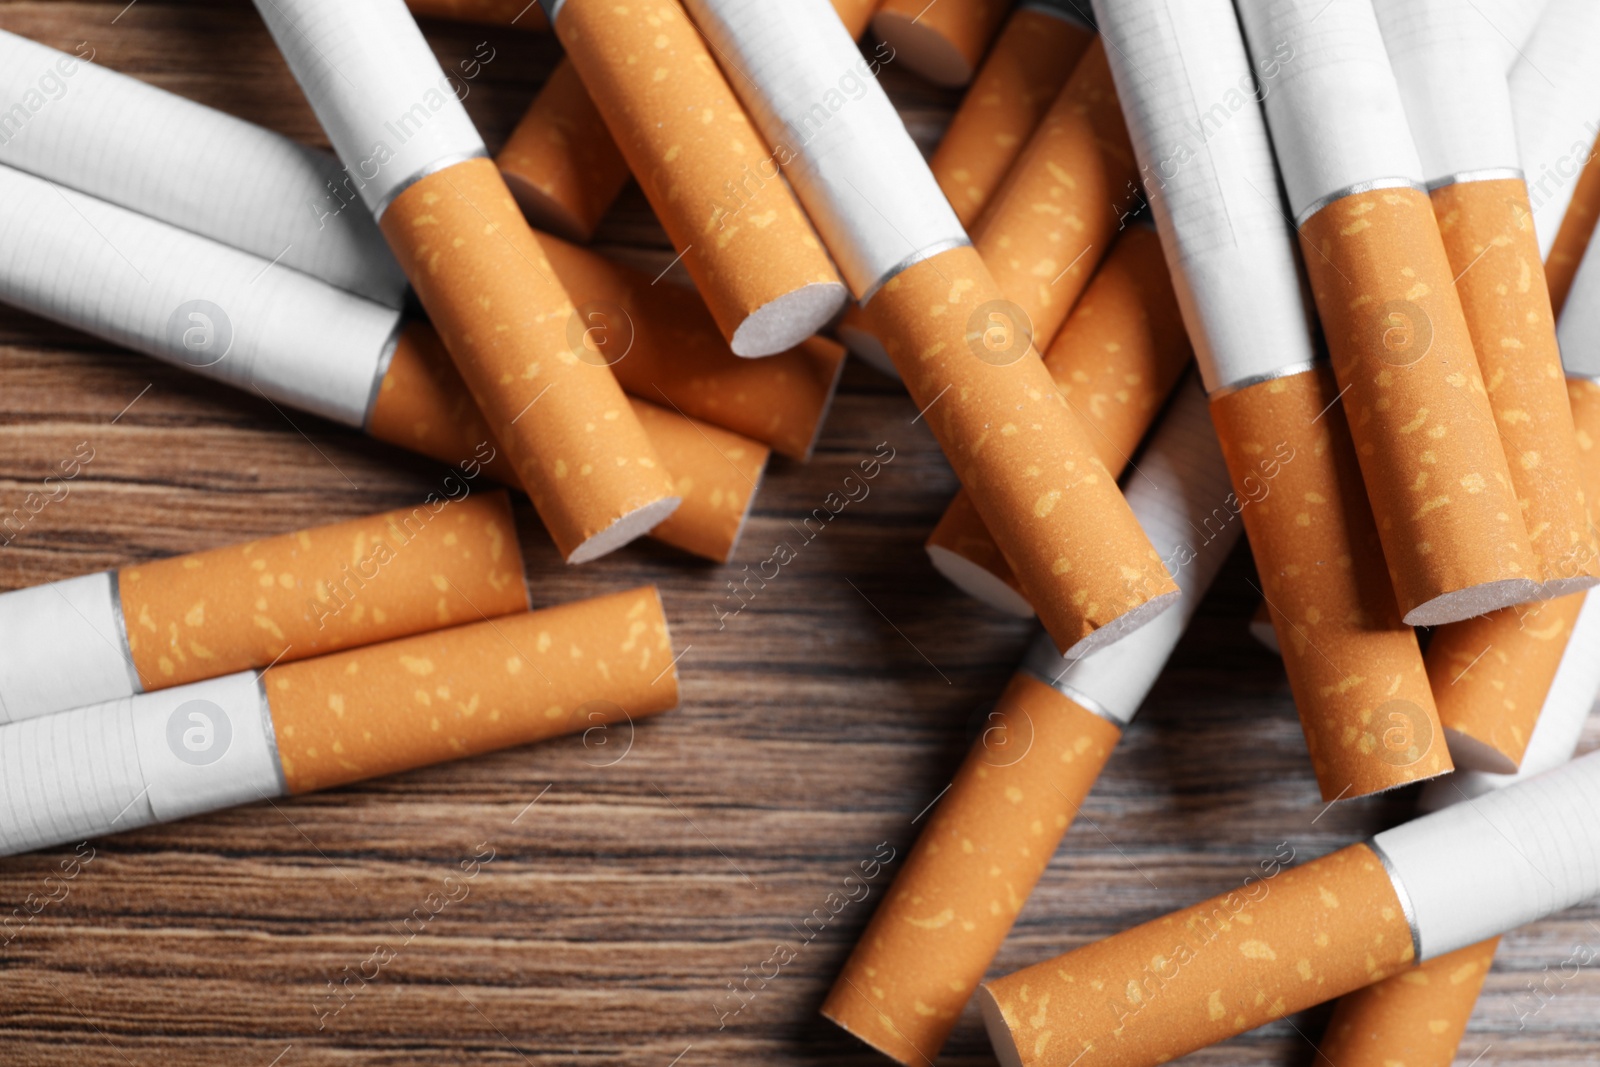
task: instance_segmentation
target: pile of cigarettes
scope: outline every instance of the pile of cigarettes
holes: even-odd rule
[[[390,512],[0,594],[0,853],[41,849],[267,798],[290,796],[664,712],[679,705],[677,657],[653,586],[535,610],[508,493],[525,493],[565,563],[584,567],[646,535],[719,565],[731,560],[770,455],[809,458],[849,353],[901,382],[962,485],[926,541],[929,565],[984,609],[1039,620],[1039,633],[820,1006],[822,1016],[899,1064],[930,1066],[974,998],[1000,1062],[1029,1067],[1152,1067],[1317,1004],[1339,1001],[1318,1052],[1337,1067],[1449,1065],[1503,933],[1600,895],[1600,754],[1573,758],[1600,677],[1600,443],[1600,252],[1588,248],[1600,209],[1600,3],[1575,0],[494,0],[256,0],[259,13],[332,144],[331,156],[65,52],[0,32],[0,301],[444,463],[460,488]],[[1259,637],[1281,657],[1323,800],[1342,803],[1425,781],[1414,820],[1307,863],[1271,862],[1239,889],[1004,976],[990,971],[1003,940],[1233,548],[1244,539],[1260,579]],[[565,54],[497,156],[491,156],[414,18],[466,19],[554,35]],[[584,246],[629,181],[640,187],[694,288],[662,284]],[[965,95],[931,159],[925,159],[878,80],[887,64]]]

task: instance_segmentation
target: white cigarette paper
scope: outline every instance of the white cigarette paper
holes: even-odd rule
[[[1258,70],[1247,56],[1230,4],[1223,0],[1193,0],[1179,5],[1153,0],[1097,1],[1095,8],[1109,60],[1185,322],[1208,394],[1308,369],[1315,355],[1295,251],[1295,238],[1284,217],[1272,147],[1258,98],[1275,93],[1287,69],[1277,56]]]
[[[0,594],[0,716],[0,724],[131,695],[142,689],[128,649],[114,572],[101,572]]]
[[[0,30],[0,163],[194,232],[303,272],[398,309],[408,284],[375,225],[363,211],[342,211],[352,192],[340,167],[327,155],[268,130],[88,62],[94,51],[72,56]]]
[[[1062,657],[1047,634],[1040,632],[1020,668],[1082,706],[1124,727],[1131,722],[1157,679],[1242,532],[1235,495],[1210,416],[1207,400],[1198,380],[1185,381],[1125,480],[1124,493],[1131,509],[1181,590],[1178,605],[1126,638],[1074,661]]]

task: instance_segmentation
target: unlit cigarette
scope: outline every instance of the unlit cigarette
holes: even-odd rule
[[[288,138],[87,61],[95,54],[86,44],[73,56],[0,30],[0,99],[21,102],[23,124],[0,139],[0,163],[241,249],[395,308],[401,305],[407,282],[369,217],[354,203],[357,187],[332,158]]]
[[[1375,7],[1439,227],[1537,567],[1541,598],[1564,595],[1600,582],[1600,561],[1589,524],[1570,409],[1563,386],[1551,302],[1545,286],[1533,212],[1521,171],[1506,74],[1506,38],[1484,13],[1448,0],[1418,4],[1376,0]]]
[[[960,3],[928,4],[923,0],[884,0],[872,20],[874,34],[894,48],[896,60],[935,84],[952,87],[966,85],[972,78],[1006,14],[1009,5],[1002,0],[964,0]]]
[[[664,615],[654,587],[645,588],[272,667],[260,674],[248,671],[0,727],[0,853],[13,854],[275,797],[291,796],[570,733],[608,728],[628,733],[634,719],[668,710],[677,704],[677,679]]]
[[[455,482],[451,498],[436,493],[421,504],[335,524],[0,594],[0,625],[9,653],[0,669],[0,714],[13,721],[321,654],[527,609],[528,597],[507,495],[502,491],[473,494],[467,482]]]
[[[799,146],[789,174],[857,298],[866,301],[888,354],[1059,648],[1080,655],[1137,629],[1171,605],[1178,592],[1061,397],[945,200],[880,86],[869,78],[860,94]],[[757,124],[775,144],[806,128],[812,104],[861,63],[853,42],[819,0],[774,6],[743,0],[692,0],[691,9],[715,47],[745,74],[737,83]],[[1093,526],[1093,540],[1072,533]]]
[[[751,125],[706,43],[675,0],[667,0],[648,13],[596,0],[546,0],[556,32],[723,333],[739,356],[765,356],[788,349],[815,333],[841,309],[848,294],[780,171],[786,157]]]
[[[1042,633],[985,723],[983,731],[851,956],[822,1009],[827,1018],[907,1066],[932,1063],[1070,825],[1126,725],[1133,719],[1238,537],[1238,525],[1203,543],[1194,532],[1230,487],[1198,382],[1183,386],[1140,463],[1145,476],[1129,482],[1128,503],[1174,573],[1183,592],[1178,607],[1123,641],[1076,661],[1065,661]]]
[[[1273,94],[1293,59],[1262,60],[1253,69],[1227,3],[1146,3],[1102,4],[1097,13],[1185,321],[1212,403],[1212,413],[1236,490],[1207,528],[1242,520],[1257,563],[1319,784],[1326,799],[1356,797],[1441,773],[1450,766],[1415,634],[1402,623],[1382,564],[1377,535],[1332,376],[1315,359],[1289,226],[1274,194],[1277,181],[1265,121],[1253,102],[1257,81]]]
[[[1263,103],[1322,322],[1398,602],[1407,624],[1439,625],[1531,599],[1539,593],[1540,567],[1532,552],[1445,251],[1375,15],[1368,4],[1323,5],[1307,0],[1276,4],[1248,3],[1239,12],[1254,58],[1265,62],[1287,44],[1295,54]]]
[[[1580,172],[1593,155],[1593,146],[1600,129],[1600,69],[1593,63],[1590,43],[1600,35],[1600,9],[1585,0],[1549,0],[1508,75],[1520,163],[1526,177],[1541,254],[1549,261],[1563,219],[1576,192]]]
[[[1545,260],[1545,273],[1553,311],[1559,320],[1583,255],[1600,220],[1600,151],[1600,139],[1593,146],[1574,187],[1574,191]]]
[[[973,230],[975,245],[1002,291],[1016,303],[1036,345],[1046,349],[1125,222],[1118,207],[1128,200],[1137,169],[1106,59],[1105,46],[1097,39],[1088,49]]]
[[[608,369],[581,358],[567,339],[574,309],[504,184],[422,35],[399,0],[367,0],[330,6],[310,0],[263,0],[258,8],[348,170],[362,178],[361,197],[381,227],[561,553],[570,564],[595,559],[647,532],[677,508],[669,477]]]
[[[1129,228],[1118,240],[1044,357],[1045,366],[1077,418],[1082,422],[1102,464],[1119,479],[1166,398],[1189,363],[1192,355],[1158,238],[1153,229],[1142,225]],[[957,587],[996,609],[1027,618],[1033,613],[1010,568],[964,490],[949,505],[925,544],[932,564]]]
[[[1093,30],[1063,8],[1048,4],[1022,5],[1012,12],[945,131],[928,165],[963,226],[971,228],[1050,108],[1081,56],[1094,39]]]
[[[1564,909],[1600,893],[1600,823],[1591,816],[1600,799],[1600,752],[1493,793],[1429,814],[1356,845],[982,986],[979,994],[991,1040],[1003,1064],[1150,1067],[1399,972],[1413,961],[1434,959]]]

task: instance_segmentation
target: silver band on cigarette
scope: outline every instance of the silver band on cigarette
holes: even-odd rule
[[[1414,959],[1420,962],[1422,958],[1422,948],[1421,933],[1415,908],[1405,887],[1388,855],[1376,840],[1370,840],[1366,843],[1377,856],[1390,880],[1391,885],[1399,901],[1410,932]]]
[[[1428,192],[1454,185],[1488,181],[1513,180],[1524,180],[1523,171],[1518,167],[1504,167],[1449,174],[1439,178],[1429,180],[1424,186]]]
[[[1263,383],[1281,378],[1290,377],[1314,370],[1325,361],[1314,359],[1229,383],[1212,390],[1208,395],[1213,400],[1244,390]]]
[[[1313,217],[1330,204],[1347,197],[1384,189],[1409,188],[1425,193],[1429,190],[1425,182],[1405,177],[1385,177],[1361,181],[1335,190],[1306,204],[1295,216],[1296,228],[1302,227]]]
[[[396,182],[391,190],[371,210],[371,215],[374,220],[380,220],[390,204],[414,184],[433,174],[460,163],[479,158],[487,158],[488,150],[484,149],[461,155],[444,157],[434,160]]]

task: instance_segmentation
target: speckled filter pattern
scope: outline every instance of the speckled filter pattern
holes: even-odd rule
[[[676,0],[616,3],[605,0],[569,0],[558,13],[556,31],[623,154],[727,340],[749,316],[772,301],[810,285],[843,284],[764,141],[736,99],[702,37]]]
[[[1600,138],[1596,144],[1583,168],[1544,264],[1547,287],[1554,314],[1559,317],[1584,254],[1600,217]]]
[[[847,353],[827,338],[813,337],[783,353],[754,360],[734,355],[703,303],[693,295],[592,252],[546,235],[537,238],[562,284],[583,314],[582,325],[599,327],[590,335],[625,391],[762,442],[782,454],[802,460],[809,457],[821,423],[829,407]]]
[[[1451,765],[1415,632],[1403,624],[1384,570],[1378,539],[1332,375],[1324,367],[1272,380],[1214,399],[1211,409],[1231,478],[1255,561],[1323,799],[1351,799],[1445,773]],[[1217,521],[1229,520],[1233,509],[1224,509]]]
[[[381,227],[498,441],[504,446],[525,488],[564,558],[630,513],[672,496],[669,476],[629,408],[618,383],[607,367],[580,359],[568,336],[574,309],[492,162],[477,158],[448,167],[414,183],[396,198],[381,218]]]
[[[1555,327],[1525,182],[1519,178],[1453,183],[1430,193],[1458,292],[1528,536],[1543,582],[1592,582],[1600,577],[1600,562],[1591,530]]]
[[[131,657],[146,690],[158,689],[525,610],[528,602],[522,559],[506,492],[489,489],[451,500],[443,496],[409,507],[280,536],[122,568],[116,575]]]
[[[984,985],[999,1005],[1025,1067],[1152,1067],[1391,975],[1413,960],[1412,940],[1403,909],[1377,856],[1366,845],[1354,845],[1061,956]]]
[[[628,403],[669,472],[681,504],[674,513],[650,532],[653,538],[713,561],[724,562],[732,554],[770,451],[757,442],[629,396]],[[517,485],[516,475],[487,426],[435,332],[425,322],[410,322],[402,332],[368,421],[368,432],[377,438],[470,471],[479,469],[504,484]]]
[[[1095,38],[1093,32],[1077,22],[1035,9],[1014,9],[969,87],[930,161],[930,169],[963,227],[971,229],[1056,98],[1079,59]]]
[[[1434,630],[1425,661],[1442,725],[1489,748],[1509,765],[1474,768],[1510,774],[1521,762],[1585,598],[1579,593],[1549,600],[1511,607]]]
[[[1002,298],[975,249],[963,246],[922,261],[893,278],[869,305],[869,312],[911,396],[1012,567],[1045,628],[1064,653],[1123,615],[1159,600],[1171,605],[1178,589],[1036,353],[1013,338],[1016,354],[998,355],[985,344],[985,307]]]
[[[1600,382],[1586,379],[1568,379],[1567,384],[1569,405],[1574,419],[1575,437],[1579,449],[1580,469],[1585,480],[1586,498],[1590,501],[1591,520],[1600,519]]]
[[[822,1011],[825,1016],[902,1064],[923,1067],[934,1060],[1120,738],[1120,730],[1035,678],[1019,673],[1012,678],[946,793],[940,798],[919,838],[834,985]]]
[[[1082,422],[1102,464],[1118,478],[1193,356],[1158,237],[1153,230],[1138,226],[1122,233],[1042,359],[1074,415]],[[987,571],[1020,593],[1019,583],[963,490],[946,510],[927,541],[927,546],[945,548]]]
[[[625,737],[630,721],[671,709],[678,703],[678,684],[666,622],[655,587],[647,587],[273,668],[262,677],[288,793],[299,794],[611,724]]]
[[[1123,225],[1117,207],[1127,199],[1129,185],[1137,176],[1137,165],[1116,95],[1103,44],[1097,38],[1084,55],[973,230],[974,242],[1002,291],[1022,308],[1031,322],[1036,346],[1047,348]]]
[[[1346,196],[1321,209],[1300,230],[1304,259],[1339,383],[1346,389],[1342,400],[1403,617],[1440,596],[1493,582],[1538,579],[1538,566],[1530,548],[1490,406],[1429,198],[1413,188],[1387,188]]]
[[[1341,998],[1319,1046],[1319,1062],[1330,1062],[1340,1067],[1448,1067],[1452,1064],[1499,944],[1497,937],[1424,962]]]

